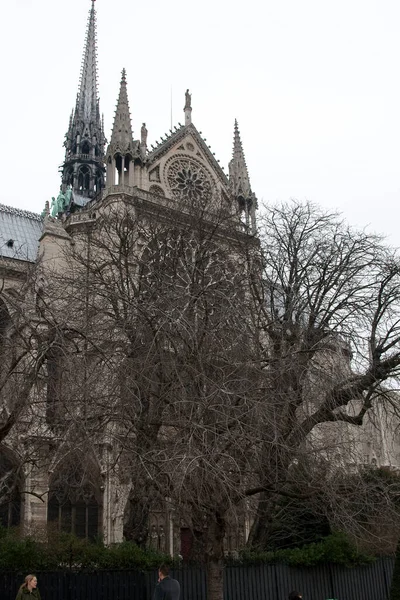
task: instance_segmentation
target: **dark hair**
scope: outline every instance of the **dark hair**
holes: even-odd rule
[[[169,572],[169,567],[165,564],[161,564],[159,568],[160,573],[165,577],[168,576]]]
[[[290,592],[288,597],[289,599],[290,600],[300,600],[302,599],[302,595],[300,592],[296,591],[291,591],[293,592]]]

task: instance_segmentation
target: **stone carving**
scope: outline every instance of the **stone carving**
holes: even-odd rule
[[[158,195],[159,196],[165,197],[165,194],[163,188],[157,185],[151,185],[149,189],[149,193]]]
[[[45,201],[45,206],[41,213],[41,217],[43,218],[49,215],[50,213],[50,204],[48,200]],[[52,202],[54,199],[55,198],[52,198]]]
[[[55,197],[52,197],[51,206],[50,205],[51,216],[55,217],[57,215],[56,210],[56,201]]]
[[[157,527],[153,524],[151,529],[150,540],[150,545],[152,549],[158,550],[158,534],[156,528]]]
[[[158,164],[149,174],[149,180],[152,181],[160,182],[160,169]]]
[[[56,201],[57,213],[57,214],[62,212],[64,211],[65,203],[65,197],[61,189],[60,190],[60,191]]]
[[[141,143],[143,146],[147,146],[147,139],[148,131],[145,123],[143,123],[141,129]]]
[[[72,200],[72,188],[70,187],[66,190],[65,195],[64,209],[68,209],[70,207]]]
[[[206,201],[211,197],[212,189],[211,178],[206,170],[196,161],[190,158],[179,158],[171,162],[167,169],[167,173],[166,177],[173,196],[180,199],[186,199],[190,202],[197,201]]]
[[[191,107],[191,94],[189,93],[189,89],[187,89],[185,93],[185,103],[184,110],[192,108]]]

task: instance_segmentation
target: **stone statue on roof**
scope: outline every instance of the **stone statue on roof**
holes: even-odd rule
[[[147,139],[148,131],[145,123],[143,123],[141,129],[141,144],[142,146],[146,146],[147,144]]]
[[[41,213],[41,217],[44,218],[50,214],[50,204],[48,200],[45,201],[45,206]],[[54,198],[51,199],[54,200]]]
[[[184,110],[191,108],[191,94],[189,93],[189,89],[187,89],[185,93],[185,103]]]
[[[54,197],[52,198],[51,211],[51,216],[56,217],[65,210],[65,197],[61,190],[61,188],[58,196],[56,200]]]
[[[59,196],[58,194],[57,201],[58,211],[59,213],[64,211],[65,203],[65,196],[60,188]]]
[[[69,186],[65,193],[64,209],[68,209],[71,205],[72,199],[72,188]]]
[[[52,197],[52,199],[50,209],[50,213],[52,217],[53,217],[57,216],[56,209],[56,201],[55,197]]]

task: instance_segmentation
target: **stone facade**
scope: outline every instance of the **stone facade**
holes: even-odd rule
[[[233,154],[227,176],[192,121],[192,98],[188,89],[185,95],[184,124],[176,127],[157,144],[149,147],[146,123],[142,124],[138,141],[133,138],[128,98],[127,75],[123,69],[113,128],[107,150],[97,91],[96,33],[94,1],[92,1],[84,50],[83,68],[75,107],[71,116],[65,143],[66,149],[59,194],[50,207],[48,202],[42,216],[0,205],[0,275],[2,284],[0,300],[0,351],[5,351],[7,342],[13,331],[13,296],[25,292],[27,282],[34,272],[35,297],[26,297],[26,314],[35,324],[41,288],[52,285],[54,274],[62,275],[69,267],[65,251],[72,246],[82,244],[82,252],[87,252],[87,244],[81,240],[95,229],[110,207],[129,206],[145,215],[149,223],[157,219],[183,222],[190,211],[185,209],[207,200],[210,223],[217,214],[225,220],[226,235],[233,231],[246,235],[255,234],[257,199],[252,191],[237,121],[234,125]],[[62,437],[54,424],[54,414],[49,414],[49,400],[60,392],[50,386],[52,370],[58,367],[49,360],[30,391],[29,406],[12,435],[2,447],[3,461],[0,465],[4,473],[14,465],[23,465],[16,486],[23,492],[20,503],[15,498],[0,514],[3,524],[10,525],[20,522],[26,532],[44,530],[49,523],[56,528],[65,526],[82,537],[91,537],[101,532],[106,543],[120,542],[126,537],[130,511],[135,510],[131,502],[131,487],[117,478],[110,466],[115,459],[115,451],[105,430],[96,441],[96,451],[84,465],[79,465],[79,459],[70,449],[67,463]],[[342,452],[332,458],[337,461],[400,467],[396,416],[387,424],[379,411],[361,432],[347,425],[321,427],[312,443],[325,443],[328,435],[336,440],[342,436]],[[191,530],[167,500],[151,513],[147,524],[148,544],[153,548],[173,554],[186,553],[191,545]],[[226,538],[225,551],[233,551],[246,540],[250,526],[249,519],[244,510],[241,522],[233,525]],[[324,373],[332,374],[337,369],[350,369],[350,357],[334,342],[331,354],[324,353]],[[31,354],[38,353],[38,348],[30,348]],[[323,385],[320,376],[315,385]],[[68,489],[62,484],[69,481]]]
[[[185,96],[184,124],[176,127],[156,145],[148,147],[146,123],[141,126],[139,141],[133,138],[129,108],[126,73],[123,69],[113,128],[107,150],[97,91],[96,16],[92,0],[83,55],[83,64],[75,108],[72,112],[65,140],[65,154],[59,194],[47,203],[42,216],[0,205],[1,280],[0,331],[4,354],[14,331],[12,297],[26,293],[25,314],[34,324],[40,309],[41,291],[52,288],[52,277],[69,269],[65,252],[75,244],[82,244],[82,252],[86,251],[87,243],[82,241],[111,207],[129,205],[140,209],[150,222],[156,219],[185,220],[185,206],[192,207],[206,199],[211,222],[217,214],[227,222],[226,229],[247,235],[255,233],[257,200],[251,189],[237,122],[234,128],[234,151],[227,176],[192,122],[192,100],[188,89]],[[48,527],[65,528],[83,537],[101,534],[106,543],[122,542],[129,518],[131,487],[120,482],[110,467],[116,456],[106,432],[96,440],[94,454],[83,464],[70,448],[66,450],[62,436],[55,423],[51,399],[61,392],[51,382],[56,378],[57,361],[49,358],[43,363],[40,376],[30,390],[28,406],[17,425],[2,447],[2,473],[18,470],[18,480],[12,480],[7,508],[0,513],[3,525],[21,524],[25,532],[45,532]],[[187,550],[191,545],[189,529],[167,502],[150,513],[148,525],[148,544],[156,549],[174,554]],[[244,540],[246,521],[243,517],[243,526],[234,529]],[[227,539],[227,550],[237,546],[231,534]],[[30,357],[37,358],[38,348],[29,348]],[[4,422],[13,407],[12,403],[5,409]]]

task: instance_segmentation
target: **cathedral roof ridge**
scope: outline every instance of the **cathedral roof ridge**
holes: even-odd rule
[[[170,132],[165,139],[160,136],[161,142],[156,141],[155,144],[157,145],[151,145],[153,149],[148,153],[147,158],[152,159],[156,155],[158,155],[158,151],[162,151],[164,148],[164,144],[175,141],[179,139],[179,135],[186,127],[180,123],[178,123],[179,127],[174,127],[176,131],[169,130]]]
[[[227,175],[210,149],[206,142],[206,138],[203,138],[201,133],[196,128],[193,123],[183,125],[179,123],[179,128],[174,132],[157,144],[147,156],[147,161],[151,163],[152,162],[167,152],[173,144],[180,140],[189,132],[193,135],[201,148],[203,149],[208,161],[218,173],[222,180],[226,183],[228,182]]]
[[[39,222],[43,222],[43,217],[39,214],[27,210],[14,207],[0,203],[0,212],[6,213],[12,215],[28,218]]]

